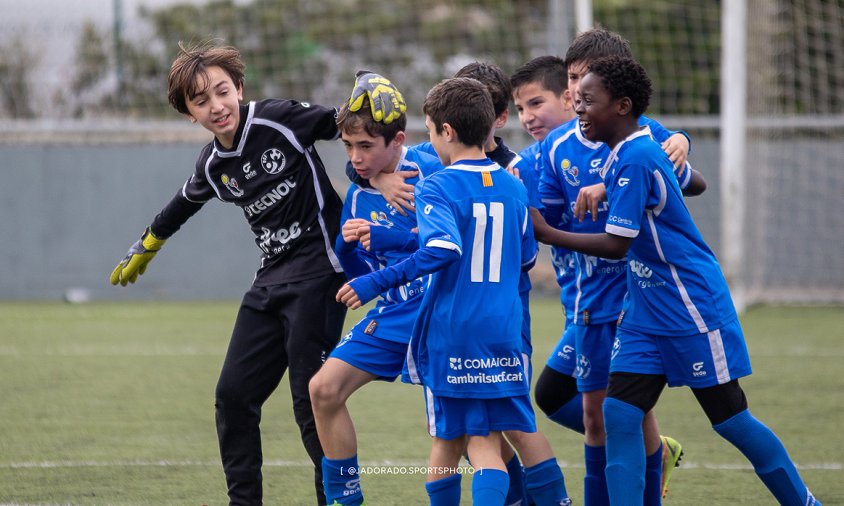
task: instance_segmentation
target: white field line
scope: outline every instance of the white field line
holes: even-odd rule
[[[0,345],[0,356],[25,357],[55,356],[62,357],[111,357],[115,356],[138,357],[160,357],[197,356],[220,356],[225,353],[224,348],[206,346],[202,347],[190,346],[81,346],[61,347],[35,351],[23,350],[15,346]]]
[[[0,463],[0,469],[22,469],[33,468],[40,469],[63,468],[110,467],[189,467],[193,466],[208,467],[220,466],[220,461],[168,460],[128,460],[106,461],[87,461],[62,460],[56,461],[21,462]],[[752,470],[752,466],[748,463],[724,463],[718,464],[683,460],[680,467],[684,469],[729,470]],[[378,462],[367,462],[361,463],[362,472],[369,468],[417,468],[427,466],[426,461],[403,461],[385,460]],[[844,465],[840,462],[797,463],[798,470],[832,470],[836,471],[844,469]],[[310,461],[302,460],[269,460],[264,462],[264,466],[288,468],[308,467],[312,465]],[[585,465],[581,462],[558,461],[562,469],[572,468],[582,469]]]

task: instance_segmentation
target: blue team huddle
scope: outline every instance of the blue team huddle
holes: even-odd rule
[[[664,387],[690,387],[716,433],[740,449],[780,505],[819,506],[777,436],[750,413],[739,379],[751,374],[750,360],[729,290],[716,258],[699,232],[683,200],[706,190],[704,178],[687,160],[691,138],[644,116],[652,91],[646,72],[631,56],[628,41],[604,29],[580,33],[563,58],[533,58],[509,77],[493,64],[474,62],[430,89],[422,108],[430,142],[406,146],[406,106],[399,90],[384,75],[360,71],[349,101],[338,110],[274,99],[240,106],[244,69],[234,48],[185,48],[170,72],[171,103],[180,112],[214,133],[215,139],[200,153],[195,172],[112,273],[112,284],[134,283],[164,242],[210,198],[241,206],[264,254],[260,270],[242,303],[216,393],[217,427],[230,504],[261,504],[260,407],[289,369],[296,419],[314,468],[317,503],[364,505],[354,425],[345,401],[370,381],[401,381],[419,385],[419,416],[425,419],[432,446],[421,503],[460,505],[462,458],[473,467],[472,500],[475,505],[571,505],[562,469],[547,438],[537,430],[534,406],[559,425],[583,434],[585,472],[582,493],[586,506],[659,505],[668,492],[668,481],[684,452],[678,440],[660,433],[653,410]],[[540,244],[549,245],[566,326],[554,350],[532,349],[528,271],[535,265]],[[340,137],[350,158],[345,171],[352,181],[341,205],[312,143]],[[493,134],[506,122],[513,101],[521,124],[536,142],[516,154]],[[355,309],[376,302],[344,337],[338,337],[346,307]],[[532,355],[536,351],[545,362],[531,393]]]

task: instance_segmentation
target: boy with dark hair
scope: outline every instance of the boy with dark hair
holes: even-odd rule
[[[241,105],[245,67],[237,49],[204,43],[194,47],[181,46],[168,77],[170,105],[214,134],[214,139],[201,150],[194,173],[158,215],[110,275],[111,284],[134,283],[167,239],[208,201],[215,198],[241,207],[263,254],[255,279],[241,304],[215,394],[216,422],[222,461],[231,505],[256,505],[262,502],[262,455],[259,425],[262,405],[278,385],[288,369],[294,414],[306,449],[314,465],[317,501],[324,505],[320,465],[323,454],[316,432],[307,384],[339,339],[346,309],[332,298],[345,279],[332,245],[337,233],[342,203],[333,188],[313,144],[319,139],[337,139],[336,109],[296,101],[270,99]],[[404,103],[394,87],[378,75],[359,75],[353,95],[357,102],[371,101],[373,115],[390,122]]]
[[[354,426],[346,402],[351,395],[366,384],[375,380],[393,381],[401,374],[413,325],[423,296],[430,281],[430,275],[425,275],[385,292],[372,309],[340,342],[310,382],[310,392],[318,433],[325,455],[322,461],[324,487],[328,504],[360,505],[364,499],[359,478],[356,474],[358,467],[357,444]],[[348,188],[341,218],[342,232],[337,238],[335,248],[348,280],[400,262],[417,249],[416,214],[401,215],[375,190],[353,184]],[[403,114],[388,125],[375,121],[372,117],[368,106],[365,102],[360,110],[352,113],[346,105],[340,110],[337,120],[344,146],[355,171],[365,180],[377,174],[399,171],[415,171],[418,175],[411,182],[421,179],[442,168],[437,158],[404,145],[406,118]]]
[[[605,438],[601,408],[609,373],[609,362],[616,322],[620,312],[625,291],[624,277],[626,268],[625,262],[568,252],[565,248],[554,252],[557,261],[558,282],[561,286],[561,299],[566,309],[566,328],[560,341],[550,356],[536,386],[536,399],[547,413],[569,425],[576,410],[571,405],[573,399],[572,376],[583,399],[584,453],[586,468],[584,483],[584,495],[589,506],[607,505]],[[605,145],[584,140],[578,121],[572,120],[549,133],[541,143],[539,160],[540,190],[546,220],[564,230],[589,231],[603,227],[606,217],[605,191],[597,169],[610,151]],[[660,436],[655,416],[650,412],[645,419],[645,436],[648,458],[646,504],[659,504],[666,492],[669,475],[682,455],[681,445],[671,438]],[[565,64],[568,76],[568,90],[571,96],[575,95],[584,66],[592,60],[608,53],[630,56],[629,43],[617,34],[598,28],[582,33],[573,41],[566,54]],[[668,131],[652,119],[642,118],[643,122],[650,124],[656,138],[667,143],[677,143],[682,151],[684,187],[698,191],[698,181],[705,188],[700,175],[686,166],[684,149],[688,148],[688,140],[684,134]],[[584,211],[577,211],[585,200],[592,220],[583,220]],[[545,240],[554,247],[563,246],[551,240]]]
[[[591,142],[604,142],[612,151],[600,171],[606,185],[609,201],[604,232],[588,233],[557,232],[557,243],[582,253],[612,259],[628,258],[627,283],[628,293],[618,325],[611,359],[609,384],[603,406],[606,430],[607,478],[612,505],[641,505],[645,481],[645,449],[642,443],[642,421],[645,414],[653,409],[665,385],[690,387],[716,432],[746,455],[760,478],[781,505],[819,505],[804,483],[777,435],[750,414],[744,393],[737,379],[751,374],[749,357],[729,290],[714,254],[705,243],[686,208],[672,165],[639,118],[649,104],[652,86],[643,68],[631,58],[609,57],[593,61],[582,79],[575,102],[583,136]]]
[[[413,332],[407,359],[408,379],[425,387],[429,432],[433,438],[431,466],[446,468],[446,472],[431,471],[426,485],[432,504],[459,504],[460,474],[453,474],[465,448],[476,470],[472,483],[474,504],[503,505],[508,488],[508,475],[501,454],[502,431],[536,432],[535,421],[530,401],[527,362],[521,340],[521,304],[518,293],[519,274],[534,263],[536,250],[529,214],[526,191],[519,182],[486,157],[483,150],[495,120],[491,97],[483,84],[471,78],[453,78],[441,82],[428,93],[423,110],[432,145],[446,168],[420,182],[415,188],[421,248],[401,264],[352,280],[338,292],[338,300],[355,309],[385,289],[433,272],[431,286],[424,298]],[[531,491],[536,504],[559,504],[566,501],[561,472],[553,457],[534,467],[545,486]]]

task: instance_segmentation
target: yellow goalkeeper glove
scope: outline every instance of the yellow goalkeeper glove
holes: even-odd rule
[[[367,71],[358,71],[354,88],[349,101],[349,111],[356,112],[362,108],[365,98],[369,100],[372,116],[375,121],[388,124],[401,116],[406,110],[406,104],[400,92],[389,80],[378,74]]]
[[[148,264],[162,247],[166,240],[155,237],[149,228],[147,228],[141,238],[131,246],[125,257],[117,266],[111,274],[110,281],[112,285],[120,284],[125,287],[128,283],[133,283],[137,280],[138,276],[144,274]]]

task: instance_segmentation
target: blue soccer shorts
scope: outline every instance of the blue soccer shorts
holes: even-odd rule
[[[621,328],[617,330],[611,358],[610,372],[624,372],[646,374],[665,375],[669,387],[688,386],[692,388],[704,388],[719,385],[751,374],[752,370],[742,330],[737,319],[721,328],[704,333],[687,336],[658,336]]]
[[[576,364],[575,375],[579,392],[590,392],[607,389],[610,367],[610,358],[616,334],[616,321],[589,325],[574,325],[576,358]]]
[[[571,376],[575,376],[577,355],[576,354],[576,339],[574,325],[567,323],[560,339],[550,355],[546,362],[546,366],[564,375]]]
[[[536,420],[529,395],[488,399],[442,397],[434,395],[429,388],[424,387],[428,428],[430,436],[450,440],[464,435],[475,436],[487,436],[492,432],[512,430],[531,433],[536,432]]]
[[[361,370],[377,376],[377,380],[393,381],[402,373],[402,369],[406,356],[408,344],[387,340],[353,329],[343,337],[329,356],[341,360]]]

